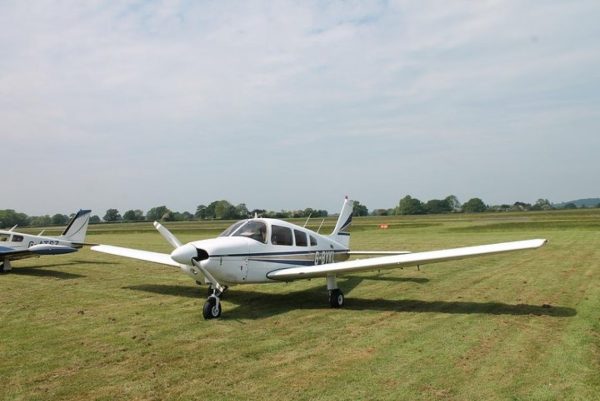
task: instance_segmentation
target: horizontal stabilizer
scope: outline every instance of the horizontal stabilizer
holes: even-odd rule
[[[548,241],[544,239],[529,240],[458,248],[442,250],[412,253],[400,255],[386,256],[327,264],[276,270],[266,274],[269,279],[286,281],[316,277],[324,277],[330,275],[343,274],[361,271],[422,265],[440,262],[494,254],[506,252],[538,248],[544,245]]]
[[[181,265],[172,259],[169,254],[140,250],[108,245],[97,245],[90,248],[92,250],[98,252],[140,260],[147,261],[179,268]]]

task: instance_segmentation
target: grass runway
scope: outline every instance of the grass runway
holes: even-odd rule
[[[354,274],[338,279],[347,299],[344,309],[329,309],[324,278],[283,284],[248,285],[231,288],[224,296],[222,319],[203,321],[201,311],[207,291],[173,268],[83,250],[74,254],[16,261],[12,272],[0,277],[0,400],[467,400],[600,400],[600,209],[571,211],[377,218],[355,218],[351,240],[353,250],[404,250],[419,251],[545,237],[550,243],[540,249],[409,268]],[[150,223],[91,226],[87,241],[166,252],[171,249]],[[183,242],[214,236],[227,226],[229,222],[197,222],[189,223],[165,223]],[[389,223],[389,230],[378,229],[379,223]]]

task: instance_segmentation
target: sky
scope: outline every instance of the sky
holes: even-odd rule
[[[0,209],[10,208],[32,215],[66,213],[89,207],[101,217],[108,208],[146,210],[163,204],[176,211],[195,211],[197,206],[221,199],[269,210],[316,208],[337,212],[346,194],[371,209],[394,207],[407,193],[424,201],[454,194],[463,202],[478,196],[489,204],[533,202],[542,197],[554,202],[600,196],[600,2],[594,1],[194,1],[1,1],[0,6],[0,150],[3,165]]]

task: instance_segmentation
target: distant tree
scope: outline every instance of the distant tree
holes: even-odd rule
[[[448,213],[454,210],[453,209],[447,199],[441,200],[436,199],[432,199],[427,202],[424,206],[426,213],[435,214]]]
[[[235,208],[234,214],[233,218],[241,219],[245,219],[249,217],[249,212],[246,205],[243,203],[236,205]]]
[[[552,210],[553,208],[552,204],[547,200],[549,199],[538,199],[534,205],[529,209],[532,210],[538,211],[542,210]]]
[[[395,213],[402,215],[416,215],[425,213],[425,209],[423,203],[419,199],[413,198],[409,195],[408,195],[401,199]]]
[[[216,203],[214,208],[215,218],[220,220],[231,219],[236,218],[236,212],[235,207],[231,203],[226,200],[215,201]]]
[[[145,217],[142,210],[137,209],[135,210],[130,210],[126,211],[123,215],[123,220],[128,221],[141,221],[145,220]]]
[[[8,209],[4,210],[0,210],[0,227],[5,227],[3,228],[11,227],[15,225],[22,226],[28,226],[30,222],[29,218],[26,214],[17,212],[12,209]]]
[[[99,216],[98,215],[94,215],[90,217],[89,223],[92,224],[97,224],[101,223],[101,220]]]
[[[518,201],[516,202],[515,202],[511,208],[512,211],[527,211],[531,209],[531,204],[523,202]]]
[[[188,211],[181,212],[182,220],[186,221],[190,221],[194,220],[194,214]]]
[[[468,201],[462,205],[462,208],[464,212],[469,213],[475,213],[482,212],[486,211],[487,208],[484,202],[479,198],[473,198]]]
[[[207,218],[207,206],[202,204],[203,205],[199,205],[196,210],[195,217],[202,220]]]
[[[364,205],[360,204],[360,202],[356,201],[355,202],[353,208],[353,215],[356,216],[368,216],[369,212],[367,207]]]
[[[599,208],[600,208],[600,203],[599,203],[594,207]]]
[[[34,216],[30,218],[30,225],[33,226],[42,227],[52,225],[52,219],[49,215],[45,215],[43,216]]]
[[[63,214],[54,214],[51,219],[52,225],[56,225],[61,226],[59,225],[64,225],[68,222],[69,218],[69,217]]]
[[[160,206],[158,206],[150,209],[147,213],[146,218],[149,221],[162,221],[166,218],[170,218],[169,217],[168,213],[172,212],[164,205]]]
[[[163,221],[181,221],[182,219],[181,214],[177,212],[174,212],[170,210],[168,210],[168,211],[164,213],[160,220]]]
[[[391,214],[389,209],[384,209],[378,208],[380,209],[374,209],[371,213],[371,215],[376,216],[387,216]]]
[[[500,204],[502,205],[498,205],[488,206],[488,211],[501,212],[505,212],[510,210],[511,208],[511,206],[507,204]]]
[[[577,209],[577,205],[575,203],[571,202],[567,203],[563,206],[563,209]]]
[[[459,212],[461,209],[461,205],[458,199],[455,195],[450,195],[445,198],[445,200],[448,204],[450,208],[450,211],[455,212]]]
[[[103,219],[106,222],[116,222],[121,220],[122,218],[117,209],[108,209]]]

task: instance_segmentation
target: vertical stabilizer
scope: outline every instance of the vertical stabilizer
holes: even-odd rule
[[[353,211],[354,201],[350,200],[346,196],[342,209],[340,213],[335,227],[330,237],[337,242],[341,244],[347,248],[349,248],[350,238],[349,228],[351,224],[352,220],[352,215]]]
[[[60,237],[61,239],[65,240],[70,241],[77,244],[82,244],[84,243],[89,221],[91,214],[91,210],[80,210],[71,220]]]

